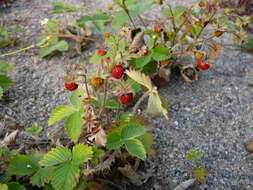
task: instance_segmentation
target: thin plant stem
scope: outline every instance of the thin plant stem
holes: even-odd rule
[[[33,48],[37,46],[33,44],[34,45],[31,45],[27,47],[20,49],[16,51],[11,52],[0,55],[0,57],[8,56],[20,53],[22,52]]]
[[[206,27],[210,22],[215,15],[216,13],[216,11],[214,11],[214,12],[208,20],[206,24],[202,27],[200,31],[196,37],[196,41],[198,39]]]
[[[123,0],[122,4],[123,3],[122,9],[123,7],[123,9],[126,13],[128,16],[130,20],[130,21],[135,29],[136,29],[136,26],[131,16],[127,7],[125,3],[125,0]]]
[[[144,21],[142,17],[139,15],[138,17],[141,22],[145,28],[146,30],[147,28],[147,26]]]
[[[90,100],[90,96],[87,83],[87,79],[86,75],[87,71],[85,71],[84,79],[85,87],[88,98],[88,100]]]
[[[101,116],[105,108],[107,97],[107,80],[106,78],[104,85],[104,95],[103,104],[100,111],[99,116]]]
[[[140,105],[144,100],[145,98],[149,96],[150,92],[151,91],[146,91],[148,92],[145,92],[137,102],[135,105],[133,109],[133,113],[137,113],[136,112]]]

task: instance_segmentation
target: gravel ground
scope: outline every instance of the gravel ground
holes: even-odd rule
[[[209,170],[208,181],[196,189],[219,190],[253,190],[253,155],[246,152],[243,143],[253,137],[253,54],[238,50],[234,47],[226,47],[223,53],[214,64],[213,68],[203,73],[199,81],[192,83],[185,83],[177,76],[173,75],[170,83],[159,91],[170,104],[169,122],[159,117],[153,117],[152,121],[154,125],[155,146],[157,155],[160,160],[159,171],[154,181],[162,180],[165,185],[163,189],[170,189],[191,177],[191,169],[194,163],[184,160],[187,149],[194,148],[204,153],[203,166]],[[4,101],[0,102],[0,120],[12,120],[27,128],[34,122],[44,126],[44,131],[48,129],[47,120],[51,110],[57,106],[66,104],[68,94],[63,87],[63,77],[69,64],[79,62],[79,57],[70,59],[68,53],[48,59],[42,59],[37,56],[37,50],[32,50],[24,53],[6,58],[7,61],[15,66],[15,71],[10,74],[15,84],[6,92]],[[13,20],[26,15],[30,15],[30,11],[37,7],[48,7],[53,0],[21,0],[15,2],[13,6],[5,12],[5,19]],[[37,10],[27,19],[26,28],[32,33],[39,31],[41,27],[39,22],[46,17],[54,17]],[[91,1],[70,0],[65,2],[86,5],[88,12],[104,7],[108,1],[95,0]],[[65,20],[70,21],[77,17],[80,13],[69,15]],[[27,45],[32,42],[21,43],[20,47]],[[0,50],[0,54],[11,49]],[[192,0],[183,3],[192,4]],[[221,42],[226,44],[226,39]],[[151,8],[150,14],[154,13]]]

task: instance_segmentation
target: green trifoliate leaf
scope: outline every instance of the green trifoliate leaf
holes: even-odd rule
[[[80,108],[83,103],[83,102],[84,101],[80,100],[80,96],[83,96],[84,94],[84,89],[80,88],[79,88],[73,92],[69,98],[70,103],[77,108]]]
[[[120,11],[116,12],[112,21],[112,28],[114,28],[114,29],[119,27],[125,24],[129,19],[128,15],[124,12],[126,11],[121,10],[123,11]]]
[[[121,134],[121,138],[123,141],[130,140],[145,134],[146,130],[146,128],[144,126],[138,125],[133,124],[133,125],[130,124],[125,126],[122,129]]]
[[[44,157],[40,162],[41,165],[44,166],[51,166],[63,163],[72,159],[72,155],[71,151],[68,148],[61,146],[60,147],[54,148],[45,155],[44,156]]]
[[[66,4],[62,2],[53,2],[52,4],[53,8],[53,12],[52,10],[51,14],[56,14],[70,12],[76,12],[77,10],[77,9],[74,5],[68,4]]]
[[[159,61],[161,61],[169,59],[170,55],[169,57],[169,52],[168,48],[167,48],[164,46],[159,45],[157,46],[154,48],[153,48],[152,52],[152,56],[154,60]]]
[[[26,190],[26,188],[22,185],[17,182],[12,182],[7,184],[8,186],[8,190]]]
[[[6,88],[12,85],[13,84],[10,78],[5,75],[1,75],[0,73],[0,87],[5,88]]]
[[[3,89],[4,88],[0,87],[0,100],[2,98],[3,94]]]
[[[69,116],[78,110],[75,109],[67,106],[60,106],[58,107],[52,111],[51,115],[49,119],[48,124],[49,126],[52,125],[57,122]]]
[[[40,48],[40,52],[39,52],[41,57],[45,57],[55,52],[55,51],[59,51],[61,52],[66,51],[70,48],[69,47],[68,43],[65,40],[61,40],[55,43],[49,43],[49,45],[44,47],[42,47]]]
[[[33,123],[32,126],[32,127],[26,129],[26,132],[29,134],[34,135],[38,135],[43,128],[44,127],[39,126],[37,123]]]
[[[65,123],[65,127],[68,135],[71,139],[73,142],[77,142],[77,141],[79,138],[81,133],[81,129],[83,125],[84,121],[82,118],[80,113],[78,112],[76,112],[74,113],[68,117]]]
[[[121,139],[121,137],[119,133],[120,132],[114,132],[110,133],[107,137],[107,148],[110,149],[114,149],[118,148],[124,144],[124,143]]]
[[[8,173],[10,173],[14,175],[24,176],[25,175],[29,175],[37,171],[39,168],[37,164],[34,160],[30,158],[26,155],[16,155],[11,159],[9,164],[8,165],[7,169]]]
[[[128,152],[134,156],[135,156],[143,160],[147,159],[146,158],[146,151],[144,146],[140,140],[136,139],[132,139],[130,140],[125,142],[125,145]]]
[[[12,71],[14,68],[12,65],[5,62],[0,61],[0,71]]]
[[[80,177],[80,168],[68,162],[58,167],[57,167],[54,171],[53,177],[52,178],[51,183],[55,190],[72,190],[76,185]]]
[[[78,144],[74,146],[72,151],[73,157],[72,163],[77,166],[84,162],[86,162],[92,158],[93,150],[92,152],[92,147],[87,146],[87,145],[82,144]]]
[[[142,142],[142,143],[144,146],[147,153],[152,153],[153,149],[152,151],[152,146],[154,143],[152,135],[148,133],[145,133],[145,134],[137,138]]]
[[[196,160],[201,158],[202,156],[203,158],[203,153],[200,152],[194,149],[189,149],[191,150],[188,150],[185,158],[188,160]]]
[[[53,176],[53,173],[55,168],[53,167],[45,167],[40,169],[30,178],[30,182],[32,185],[36,185],[38,187],[42,187],[46,184],[44,183],[49,183]]]

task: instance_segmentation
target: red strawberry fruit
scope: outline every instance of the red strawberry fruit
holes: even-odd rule
[[[72,91],[76,90],[78,88],[78,84],[74,83],[65,83],[64,85],[67,90]]]
[[[202,70],[206,70],[210,68],[210,64],[205,64],[202,59],[199,59],[197,62],[197,68],[201,69]]]
[[[120,96],[119,97],[120,102],[124,104],[128,104],[132,102],[133,100],[133,93],[126,93],[128,94],[124,94]]]
[[[123,75],[124,74],[124,70],[123,66],[119,65],[115,65],[112,70],[112,77],[117,78],[115,79],[120,79]]]
[[[101,56],[103,56],[107,54],[107,51],[103,48],[99,47],[101,48],[98,48],[98,54]]]

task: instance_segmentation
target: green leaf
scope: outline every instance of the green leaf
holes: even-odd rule
[[[5,75],[1,75],[0,73],[0,87],[5,88],[6,88],[13,84],[10,78]]]
[[[131,60],[131,64],[135,67],[138,68],[142,68],[151,61],[152,57],[152,55],[150,52],[147,56],[143,56],[139,58],[134,58]]]
[[[130,11],[130,15],[133,16],[138,16],[140,15],[147,10],[150,9],[151,6],[153,2],[148,0],[148,1],[146,0],[145,2],[141,2],[136,4],[137,3],[128,6],[128,7]]]
[[[115,29],[125,24],[129,19],[128,15],[123,11],[119,11],[117,12],[116,12],[112,21],[112,28]]]
[[[26,188],[22,185],[16,182],[12,182],[7,184],[8,185],[8,189],[11,190],[26,190]]]
[[[55,52],[56,51],[61,51],[59,52],[67,51],[69,47],[68,43],[64,40],[62,40],[55,43],[47,45],[49,46],[42,47],[40,48],[40,52],[39,52],[41,57],[45,57]]]
[[[12,31],[18,33],[22,33],[26,32],[26,29],[23,27],[19,25],[13,25],[9,27]]]
[[[147,75],[154,73],[158,71],[158,66],[157,62],[152,60],[152,61],[147,64],[142,68],[141,72]]]
[[[140,136],[144,134],[145,134],[146,130],[147,129],[143,126],[134,124],[134,125],[129,124],[127,125],[122,128],[121,135],[121,139],[125,141],[126,140],[130,140]]]
[[[12,174],[7,173],[3,173],[5,174],[0,175],[0,184],[2,183],[6,183],[11,180],[12,176]],[[0,186],[1,187],[1,185]],[[1,189],[1,188],[0,188],[0,189]]]
[[[52,111],[51,115],[49,119],[48,124],[50,126],[59,121],[69,116],[78,110],[75,109],[67,106],[60,106],[58,107]]]
[[[105,13],[98,13],[100,14],[96,14],[83,16],[77,21],[79,24],[82,24],[88,21],[106,21],[110,20],[110,17]]]
[[[196,168],[194,168],[192,172],[193,177],[197,179],[198,181],[203,183],[206,182],[206,178],[209,173],[207,169],[198,167]]]
[[[120,112],[119,115],[119,121],[130,121],[131,119],[132,116],[133,118],[133,112]]]
[[[114,99],[110,99],[106,104],[105,107],[109,109],[115,109],[119,108],[120,105],[117,99],[116,98],[112,98]]]
[[[73,157],[72,164],[73,162],[73,164],[78,166],[84,162],[86,162],[92,158],[93,150],[92,152],[92,147],[87,146],[87,145],[82,144],[78,144],[74,146],[72,151]]]
[[[5,184],[0,184],[0,190],[9,190],[7,185]]]
[[[79,108],[83,105],[83,101],[79,99],[81,98],[80,97],[84,95],[84,89],[80,88],[79,88],[73,92],[69,98],[70,103],[77,108]]]
[[[0,71],[12,71],[14,68],[12,65],[5,62],[0,61]]]
[[[90,62],[96,64],[100,64],[102,60],[102,57],[99,55],[97,51],[96,51],[90,59]]]
[[[250,38],[248,39],[244,42],[243,47],[247,49],[252,49],[253,47],[253,38]]]
[[[53,167],[45,167],[40,169],[30,178],[30,182],[32,185],[36,185],[38,187],[42,187],[46,184],[44,183],[49,183],[52,177],[53,177],[53,173],[55,168]]]
[[[156,115],[157,114],[162,114],[164,115],[166,119],[168,119],[168,115],[167,117],[168,112],[167,109],[164,108],[163,105],[162,101],[159,96],[158,93],[152,93],[149,98],[148,102],[148,106],[147,109],[148,113]]]
[[[125,39],[121,39],[118,44],[118,50],[123,53],[125,52],[126,44],[126,43]]]
[[[141,87],[141,85],[135,81],[131,79],[127,79],[126,81],[126,85],[127,84],[131,86],[131,91],[135,94],[136,94],[142,90]]]
[[[188,150],[185,158],[188,160],[196,160],[201,158],[202,156],[203,158],[203,153],[200,152],[194,149],[189,149],[191,150]]]
[[[74,113],[68,117],[65,123],[65,127],[68,135],[71,139],[73,142],[77,142],[77,141],[79,138],[81,133],[81,129],[83,125],[84,121],[82,118],[80,113],[78,112],[76,112]]]
[[[144,74],[138,71],[131,70],[127,70],[126,73],[129,77],[138,83],[146,87],[147,88],[151,91],[153,88],[152,83],[150,78]]]
[[[97,165],[98,164],[101,157],[104,156],[105,152],[101,149],[95,148],[97,147],[92,147],[93,155],[92,160],[91,158],[91,162],[93,165]]]
[[[154,143],[152,135],[148,133],[145,133],[145,134],[137,138],[142,142],[142,143],[144,146],[147,153],[151,153],[153,151],[152,146]]]
[[[62,2],[54,2],[52,3],[53,9],[54,10],[50,13],[55,14],[56,14],[68,12],[76,12],[77,10],[75,6],[74,5],[66,4]]]
[[[177,21],[179,18],[179,17],[183,15],[183,13],[187,11],[187,8],[183,6],[174,6],[176,7],[172,7],[172,11],[173,15]],[[163,8],[162,11],[162,15],[167,18],[172,17],[171,13],[169,9],[170,8]]]
[[[4,88],[0,87],[0,101],[3,96],[3,89]]]
[[[104,22],[105,21],[101,21],[99,20],[97,21],[92,21],[93,25],[94,23],[95,28],[97,31],[98,32],[104,32],[104,27],[105,29]]]
[[[54,174],[52,178],[51,183],[55,190],[72,190],[76,185],[79,179],[80,175],[80,169],[76,166],[68,162],[64,164],[60,166],[59,166],[54,170]]]
[[[153,47],[152,54],[152,56],[154,60],[159,61],[161,61],[169,59],[169,52],[168,48],[165,48],[167,47],[161,45],[157,45],[154,49]]]
[[[30,158],[26,155],[16,155],[11,159],[9,165],[8,163],[7,171],[12,174],[15,175],[23,176],[25,175],[29,175],[37,171],[39,168],[37,164],[34,160]]]
[[[60,147],[54,148],[46,154],[45,154],[43,158],[40,162],[41,165],[44,166],[51,166],[63,163],[72,159],[72,155],[71,151],[67,148],[62,146],[58,146]]]
[[[61,21],[59,20],[50,20],[45,26],[46,32],[51,33],[58,33],[60,28]],[[58,42],[58,38],[54,38],[55,42],[54,40],[55,43]]]
[[[124,143],[125,142],[121,141],[121,137],[119,133],[120,132],[114,132],[110,133],[107,137],[107,148],[111,150],[111,149],[115,149],[118,148],[124,144]]]
[[[125,142],[126,148],[128,152],[134,156],[135,156],[143,160],[147,159],[146,158],[146,153],[145,148],[141,141],[137,139],[132,139],[130,140]]]
[[[29,134],[34,135],[38,135],[43,128],[44,127],[39,126],[37,123],[33,123],[32,126],[32,127],[26,129],[26,132]]]

